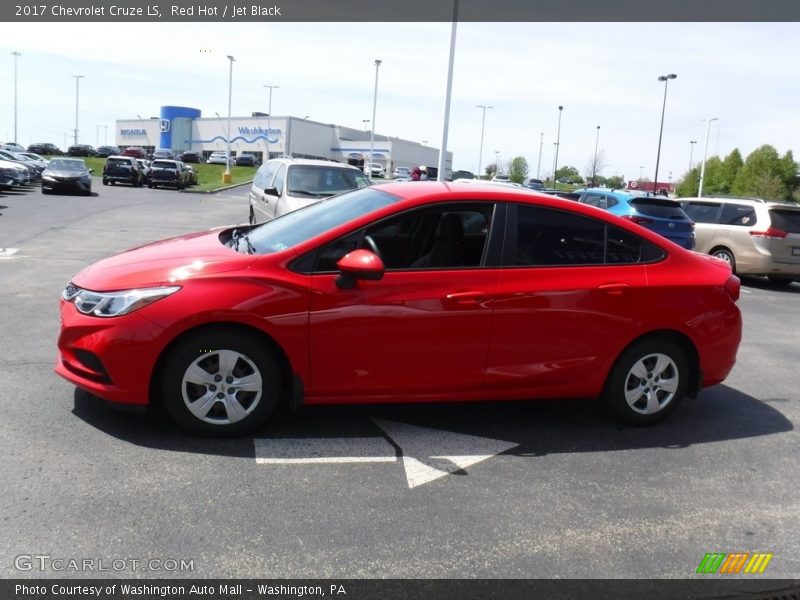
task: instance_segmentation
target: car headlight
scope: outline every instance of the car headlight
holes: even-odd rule
[[[56,182],[56,180],[53,176],[47,175],[46,175],[42,177],[44,181],[52,182]]]
[[[62,294],[63,299],[74,304],[77,310],[83,314],[101,317],[113,317],[127,314],[159,300],[180,290],[181,286],[170,286],[124,290],[101,293],[83,289],[69,283]]]

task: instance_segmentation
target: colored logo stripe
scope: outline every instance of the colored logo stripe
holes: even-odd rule
[[[749,574],[762,574],[766,569],[773,556],[773,553],[732,553],[728,554],[724,553],[707,553],[696,570],[697,573],[710,574],[718,573],[721,574],[741,574],[744,567],[744,573]]]

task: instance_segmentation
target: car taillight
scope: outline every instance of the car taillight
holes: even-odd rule
[[[653,219],[648,218],[636,215],[622,215],[622,218],[633,222],[640,225],[645,225],[653,222]]]
[[[775,239],[787,238],[787,232],[773,227],[769,227],[766,231],[761,232],[755,231],[750,231],[750,235],[754,237],[761,237]]]
[[[735,301],[739,300],[740,294],[740,289],[741,285],[740,280],[737,276],[731,275],[728,279],[725,284],[725,289],[731,298]]]

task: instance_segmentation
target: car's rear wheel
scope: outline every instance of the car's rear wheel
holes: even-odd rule
[[[727,262],[730,266],[733,273],[736,273],[736,264],[735,259],[732,252],[726,248],[716,248],[709,253],[715,257]]]
[[[242,435],[262,425],[276,407],[281,387],[280,370],[272,350],[255,336],[244,333],[216,329],[197,333],[186,338],[171,352],[164,365],[161,382],[162,397],[167,411],[181,427],[198,434],[227,436]]]
[[[618,359],[607,382],[603,397],[607,406],[619,420],[632,425],[649,425],[661,420],[675,410],[686,392],[689,378],[689,367],[686,355],[679,345],[670,340],[662,338],[653,338],[636,343],[626,350]]]
[[[102,181],[103,185],[109,185],[108,179],[105,179],[105,177]]]

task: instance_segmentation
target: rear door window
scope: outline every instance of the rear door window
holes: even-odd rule
[[[646,216],[664,218],[686,218],[687,216],[678,202],[672,200],[646,197],[636,198],[631,201],[631,205],[639,213]]]
[[[688,216],[696,223],[717,223],[719,214],[720,204],[718,203],[704,202],[685,202],[683,207]]]
[[[741,204],[731,203],[727,203],[722,205],[722,210],[720,218],[720,224],[751,227],[756,224],[756,215],[755,210],[752,206]]]

